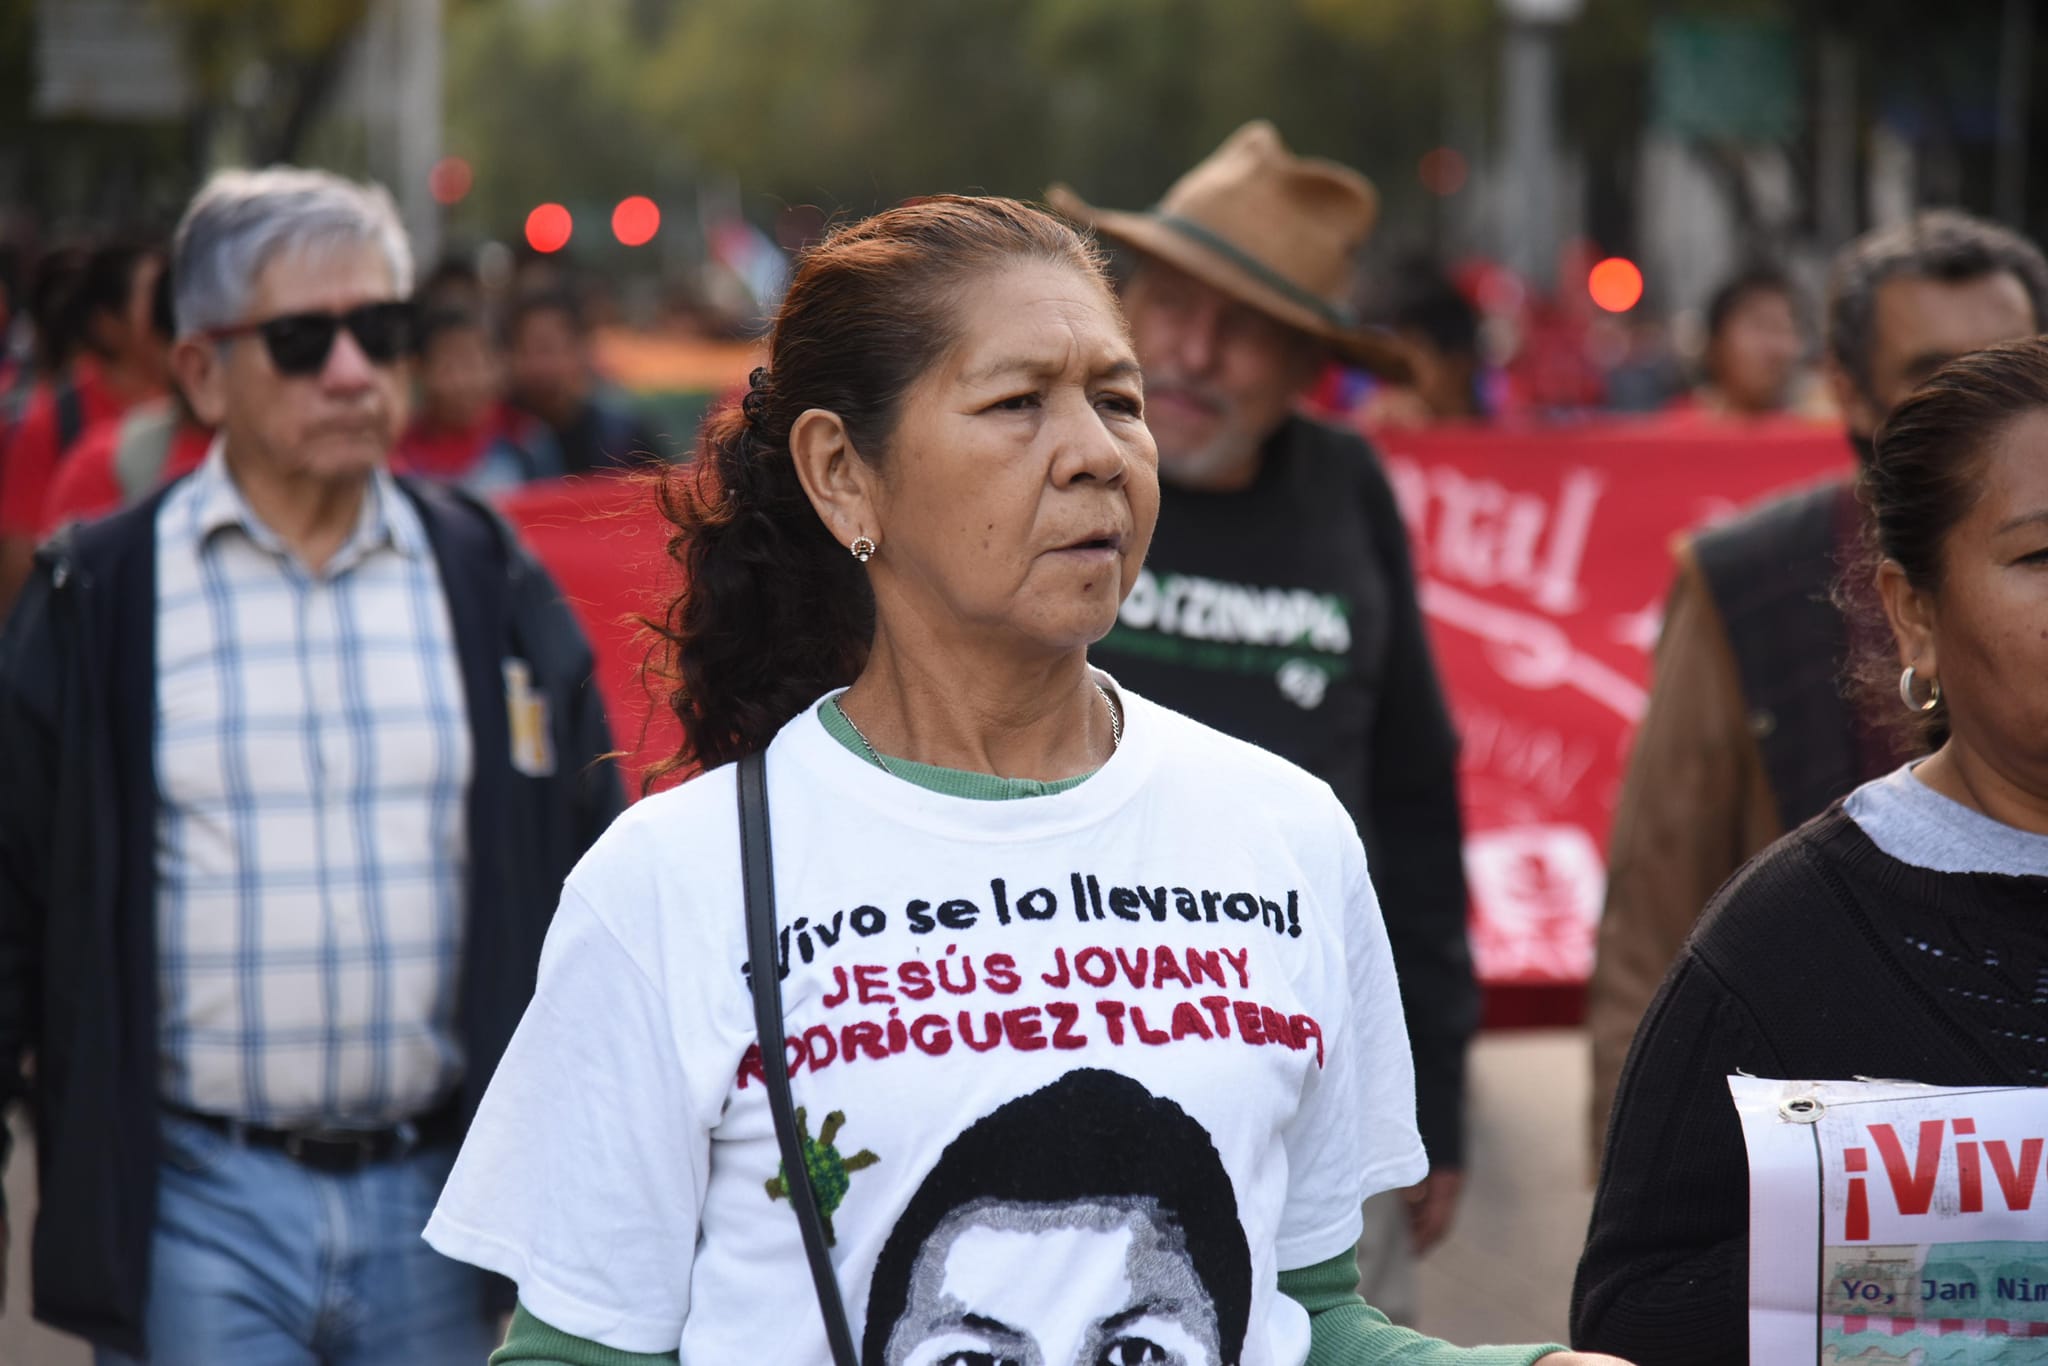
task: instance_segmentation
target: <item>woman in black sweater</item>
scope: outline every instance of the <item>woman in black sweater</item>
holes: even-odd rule
[[[1748,1359],[1748,1174],[1743,1135],[1725,1080],[1735,1072],[1785,1079],[1897,1078],[1939,1085],[2048,1085],[2048,341],[1998,346],[1945,366],[1885,424],[1863,483],[1882,560],[1876,574],[1898,654],[1897,694],[1940,747],[1928,758],[1868,785],[1759,855],[1720,891],[1640,1027],[1624,1072],[1572,1308],[1573,1344],[1660,1366]]]

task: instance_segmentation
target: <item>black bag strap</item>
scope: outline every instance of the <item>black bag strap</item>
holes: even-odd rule
[[[780,1151],[789,1204],[796,1214],[835,1366],[860,1366],[827,1247],[824,1226],[803,1156],[785,1056],[783,1018],[778,967],[777,931],[764,754],[756,751],[737,763],[743,887],[747,915],[753,1003],[763,1071]]]

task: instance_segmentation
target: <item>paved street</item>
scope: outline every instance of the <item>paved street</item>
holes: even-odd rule
[[[1421,1287],[1425,1330],[1463,1344],[1564,1339],[1571,1278],[1591,1199],[1583,1174],[1581,1127],[1586,1088],[1583,1036],[1573,1031],[1543,1031],[1490,1036],[1475,1049],[1472,1070],[1471,1173],[1455,1233],[1424,1265]],[[27,1319],[25,1273],[32,1164],[24,1140],[5,1182],[9,1208],[16,1211],[8,1263],[13,1270],[5,1314],[0,1317],[0,1366],[88,1366],[90,1356],[73,1341],[41,1330]]]
[[[1445,1244],[1424,1262],[1420,1284],[1423,1330],[1461,1344],[1566,1340],[1571,1282],[1591,1206],[1583,1130],[1589,1085],[1585,1036],[1578,1031],[1548,1030],[1486,1036],[1472,1054],[1468,1157],[1471,1167],[1457,1224]]]

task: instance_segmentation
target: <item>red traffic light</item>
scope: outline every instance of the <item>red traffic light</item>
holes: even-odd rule
[[[538,206],[528,214],[525,227],[526,240],[533,250],[545,254],[558,251],[568,244],[573,232],[573,220],[568,210],[562,204],[550,202]]]
[[[658,206],[648,197],[635,195],[620,201],[613,213],[611,221],[612,229],[619,242],[628,247],[639,247],[651,241],[659,230],[661,218]]]
[[[1610,257],[1595,264],[1589,272],[1587,286],[1593,302],[1603,310],[1613,313],[1623,313],[1633,308],[1643,298],[1644,282],[1640,269],[1632,262],[1623,257]]]

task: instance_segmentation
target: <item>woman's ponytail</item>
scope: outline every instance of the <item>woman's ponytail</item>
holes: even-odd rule
[[[713,767],[764,747],[782,725],[827,690],[851,683],[864,663],[872,629],[873,602],[859,564],[830,537],[799,483],[783,426],[779,441],[741,406],[732,406],[706,419],[694,464],[672,472],[660,485],[659,506],[673,528],[667,549],[683,571],[683,586],[656,629],[664,659],[657,671],[667,688],[667,703],[683,724],[684,748],[652,776],[688,767]]]

